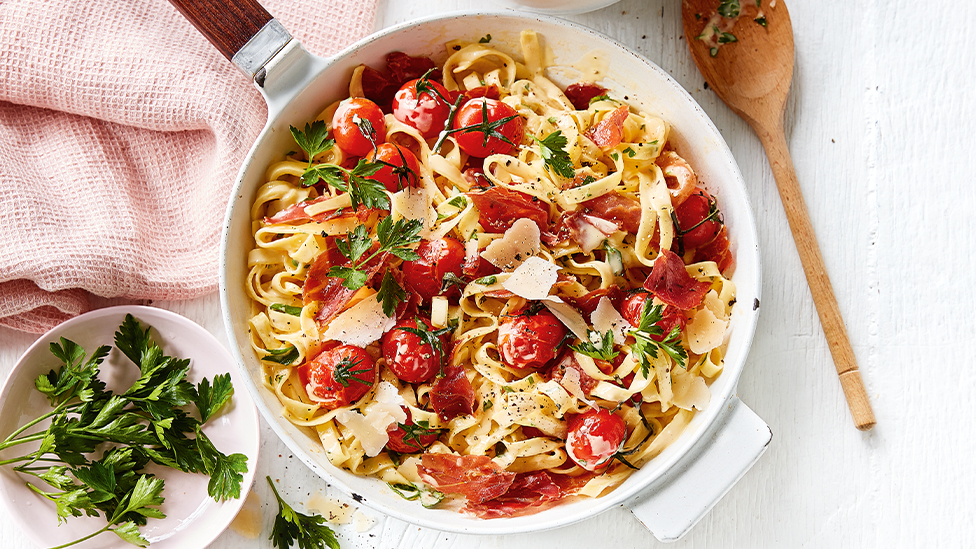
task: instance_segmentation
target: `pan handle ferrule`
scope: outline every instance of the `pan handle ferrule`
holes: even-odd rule
[[[275,19],[271,19],[238,51],[234,55],[231,60],[244,74],[253,79],[269,61],[291,41],[292,37],[284,27]]]

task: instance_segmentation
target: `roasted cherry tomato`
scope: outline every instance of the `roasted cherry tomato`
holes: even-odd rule
[[[695,252],[693,262],[710,261],[714,261],[722,273],[727,273],[734,265],[734,259],[730,250],[730,245],[727,228],[723,226],[718,236],[709,244],[699,247]]]
[[[308,383],[308,389],[313,399],[321,401],[326,408],[333,409],[349,405],[363,397],[371,388],[376,381],[377,371],[375,363],[371,356],[362,348],[350,345],[340,345],[319,353],[312,361],[305,366]]]
[[[559,346],[566,334],[566,329],[562,322],[546,309],[542,309],[534,314],[530,314],[526,311],[502,317],[498,329],[498,348],[504,363],[517,368],[540,368],[555,357],[559,350]]]
[[[372,129],[372,138],[376,144],[384,142],[386,133],[384,115],[379,106],[368,99],[358,97],[345,99],[340,103],[333,116],[332,124],[333,136],[337,145],[351,155],[362,157],[374,149],[374,142],[367,136]]]
[[[389,450],[403,454],[411,454],[420,452],[428,448],[438,437],[438,430],[426,427],[426,422],[420,422],[424,425],[417,425],[412,420],[411,412],[406,407],[402,407],[408,416],[405,422],[391,425],[387,432],[389,440],[386,446]]]
[[[681,243],[685,249],[695,249],[712,242],[718,235],[722,227],[721,214],[717,208],[715,200],[702,188],[697,188],[691,195],[675,208],[675,216],[677,220]],[[678,238],[674,243],[678,246]]]
[[[645,291],[638,291],[628,295],[624,300],[621,307],[621,315],[631,324],[636,327],[639,325],[645,304],[651,297],[650,293]],[[681,311],[668,305],[663,305],[662,319],[656,324],[662,328],[663,334],[649,336],[653,339],[659,342],[665,340],[675,326],[679,326],[683,330],[688,320]]]
[[[465,257],[464,245],[455,239],[444,238],[433,241],[422,241],[415,251],[420,255],[420,259],[414,261],[404,262],[402,269],[407,289],[420,295],[424,301],[429,301],[433,296],[440,295],[445,276],[450,272],[457,276],[461,276]],[[451,286],[443,293],[452,293],[457,291],[457,286]]]
[[[626,438],[627,432],[626,424],[622,418],[603,409],[594,410],[590,409],[582,414],[572,416],[569,421],[568,432],[565,445],[568,456],[576,463],[585,469],[592,471],[599,469],[608,464],[612,458],[621,448]]]
[[[451,107],[451,94],[440,84],[424,78],[407,81],[395,94],[392,108],[394,117],[398,120],[417,129],[423,137],[428,138],[436,137],[446,126]]]
[[[487,98],[476,98],[468,101],[458,110],[453,126],[458,131],[453,135],[461,149],[469,155],[481,158],[494,154],[507,154],[514,150],[522,141],[524,133],[524,121],[513,108],[498,100]]]
[[[439,373],[443,362],[449,349],[450,340],[446,335],[440,337],[440,349],[435,349],[426,341],[411,330],[418,330],[417,322],[412,319],[405,319],[397,323],[396,327],[385,333],[382,339],[382,351],[388,367],[400,380],[411,383],[422,383],[430,380]],[[429,330],[433,330],[428,319],[420,319]]]
[[[369,161],[379,160],[388,164],[378,170],[372,178],[382,183],[391,192],[396,192],[405,188],[419,186],[419,162],[416,156],[408,149],[391,143],[384,143],[379,145],[375,151],[370,151],[365,158]]]

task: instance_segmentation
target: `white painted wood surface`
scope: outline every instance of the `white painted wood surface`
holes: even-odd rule
[[[660,65],[692,93],[724,134],[744,174],[757,220],[764,261],[762,313],[750,359],[739,385],[739,396],[770,425],[775,436],[768,452],[692,532],[672,547],[971,547],[976,536],[972,490],[976,485],[976,375],[971,350],[976,344],[976,292],[968,279],[976,269],[976,187],[972,180],[976,167],[976,54],[965,28],[976,19],[976,2],[876,0],[825,3],[818,0],[789,0],[796,39],[796,73],[788,109],[788,134],[799,178],[879,423],[869,434],[853,429],[763,152],[751,130],[706,89],[682,41],[679,0],[626,0],[603,10],[569,18],[604,32]],[[628,511],[618,508],[578,525],[534,535],[479,537],[446,534],[379,517],[373,529],[359,535],[351,525],[337,526],[343,548],[644,548],[661,546]],[[254,541],[228,530],[211,546],[216,549],[271,547],[267,540],[276,508],[263,476],[283,479],[283,497],[297,504],[320,492],[339,498],[294,458],[265,425],[255,490],[262,499],[265,531]],[[381,0],[378,28],[442,11],[487,7],[483,0]],[[216,295],[183,303],[155,303],[194,319],[225,342]],[[0,328],[0,375],[5,375],[34,337]],[[15,549],[32,547],[7,516],[0,516],[0,548]]]

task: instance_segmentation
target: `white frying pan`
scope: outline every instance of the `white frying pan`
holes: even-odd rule
[[[266,420],[291,450],[320,476],[377,511],[424,527],[469,534],[508,534],[544,530],[578,522],[620,504],[626,506],[661,540],[675,540],[687,532],[759,458],[772,438],[768,426],[735,395],[737,381],[746,361],[759,311],[760,267],[755,227],[740,172],[724,140],[695,100],[660,68],[612,40],[589,29],[552,17],[506,12],[455,13],[403,24],[370,36],[327,60],[309,53],[254,0],[171,0],[202,33],[253,81],[268,103],[269,119],[245,161],[228,208],[223,238],[220,289],[224,319],[232,346],[248,388]],[[595,49],[608,63],[608,77],[601,83],[640,109],[660,116],[672,124],[675,148],[695,167],[708,190],[719,197],[737,262],[734,278],[737,294],[724,370],[710,387],[712,398],[706,410],[698,412],[682,436],[614,491],[601,498],[580,498],[530,516],[483,520],[402,500],[380,480],[353,475],[329,464],[316,437],[283,419],[275,396],[261,386],[261,366],[248,344],[249,301],[245,291],[246,257],[253,244],[249,209],[268,165],[294,147],[288,126],[302,126],[333,101],[345,97],[353,68],[362,63],[381,69],[387,52],[398,51],[445,60],[443,42],[457,38],[475,41],[489,33],[500,48],[518,52],[518,33],[527,27],[537,31],[552,50],[557,65],[569,65]],[[549,73],[563,87],[579,78],[570,70]]]

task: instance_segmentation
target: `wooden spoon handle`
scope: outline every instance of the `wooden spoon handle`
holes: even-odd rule
[[[869,430],[877,423],[861,377],[855,357],[824,263],[797,179],[782,126],[778,126],[771,131],[757,128],[757,132],[767,154],[795,242],[838,375],[856,426],[860,430]]]

